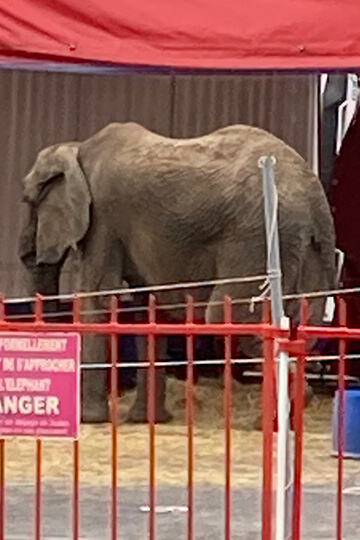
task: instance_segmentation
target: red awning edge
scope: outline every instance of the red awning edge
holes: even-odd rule
[[[87,0],[12,0],[0,8],[0,55],[10,62],[28,58],[44,58],[57,61],[98,62],[126,65],[161,66],[180,68],[224,69],[354,69],[360,67],[360,0],[271,0],[252,0],[246,3],[235,0],[179,0],[175,3],[164,0],[137,0]]]

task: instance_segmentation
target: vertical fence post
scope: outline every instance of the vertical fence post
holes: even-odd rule
[[[289,537],[290,520],[291,512],[289,487],[291,483],[291,477],[289,457],[289,415],[290,411],[289,394],[289,356],[282,351],[278,358],[278,406],[277,471],[276,514],[276,540],[284,540]],[[278,227],[278,202],[274,168],[276,158],[263,156],[258,162],[262,172],[264,203],[265,225],[267,244],[267,271],[271,294],[272,320],[273,325],[280,327],[284,319],[284,314],[282,298],[281,269]]]
[[[186,371],[186,413],[188,437],[188,512],[187,535],[187,540],[194,540],[194,534],[194,461],[194,372],[193,368],[194,356],[194,335],[190,332],[186,337],[187,364]],[[194,323],[194,302],[192,297],[188,295],[186,305],[186,322],[188,326]]]
[[[80,531],[79,508],[79,484],[80,480],[79,476],[80,468],[80,462],[79,439],[75,439],[73,445],[74,467],[74,476],[73,483],[74,481],[73,504],[73,540],[79,540]]]
[[[225,335],[224,343],[225,347],[225,373],[224,404],[225,426],[225,540],[231,540],[231,424],[232,402],[232,380],[231,347],[231,335]],[[230,296],[226,296],[224,306],[224,320],[226,324],[230,324],[232,321],[232,304]]]
[[[112,540],[117,540],[118,535],[117,528],[118,530],[117,501],[117,470],[118,448],[118,435],[117,431],[118,427],[118,379],[117,356],[118,347],[117,334],[112,332],[110,336],[111,368],[111,386],[110,401],[112,432],[112,456],[111,460],[112,464],[112,491],[111,514],[111,536]],[[118,315],[117,311],[118,305],[118,300],[116,296],[111,296],[111,325],[117,325],[117,319]]]
[[[0,443],[0,540],[5,540],[5,440],[1,438]]]
[[[274,339],[270,337],[265,337],[263,341],[264,360],[263,369],[262,402],[263,456],[262,514],[262,540],[268,540],[273,538],[273,496],[272,492],[273,488],[273,440],[274,418],[275,405],[274,364]],[[268,301],[263,302],[263,323],[270,323],[270,306]]]
[[[80,472],[80,461],[79,440],[75,439],[73,445],[74,466],[73,473],[73,540],[79,540],[80,531],[79,510],[79,494]],[[75,295],[73,302],[73,323],[80,323],[81,302],[80,298]]]
[[[304,340],[304,350],[297,359],[297,367],[295,381],[295,393],[293,417],[294,419],[295,445],[294,468],[294,491],[293,502],[292,525],[292,540],[301,540],[301,517],[302,495],[302,478],[303,456],[303,444],[304,426],[305,368],[306,359],[305,352],[305,346],[306,342]],[[305,298],[301,300],[301,316],[300,321],[302,326],[307,325],[308,313],[308,304]]]
[[[147,384],[148,392],[147,400],[148,410],[149,432],[149,532],[148,536],[149,540],[155,540],[156,528],[155,515],[156,507],[155,484],[155,424],[156,402],[156,367],[155,363],[156,359],[156,351],[155,334],[151,332],[148,335],[148,386]],[[150,294],[149,301],[149,324],[156,324],[156,310],[155,297]]]
[[[42,472],[42,440],[37,438],[36,443],[36,478],[35,501],[35,540],[41,540],[41,535],[42,507],[42,492],[41,488]],[[43,324],[43,300],[41,296],[37,295],[35,303],[35,324]]]
[[[345,367],[346,341],[342,338],[339,342],[339,384],[338,419],[338,474],[337,497],[337,540],[343,540],[343,484],[344,454],[345,432]],[[339,322],[340,326],[346,326],[347,319],[345,299],[339,299]]]

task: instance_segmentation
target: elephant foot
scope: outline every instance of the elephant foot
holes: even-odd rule
[[[148,424],[148,417],[147,410],[142,407],[137,406],[133,405],[130,409],[127,416],[125,420],[126,423],[137,424]],[[155,423],[160,423],[164,424],[169,422],[173,419],[173,415],[165,409],[160,410],[162,411],[157,411],[155,418]]]
[[[105,423],[109,422],[109,407],[107,402],[103,404],[92,404],[88,406],[84,406],[82,409],[81,422],[85,424],[98,424]]]

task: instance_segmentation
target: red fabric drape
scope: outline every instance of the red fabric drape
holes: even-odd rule
[[[6,0],[0,7],[0,56],[9,60],[46,57],[55,60],[98,61],[124,64],[200,68],[274,69],[351,67],[360,66],[360,0],[252,0],[248,1],[230,0],[135,0]]]

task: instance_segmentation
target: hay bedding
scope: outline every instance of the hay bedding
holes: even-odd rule
[[[210,483],[223,485],[224,477],[223,389],[221,380],[206,379],[199,382],[195,389],[196,400],[195,405],[195,482],[200,483]],[[234,485],[260,485],[262,476],[262,434],[251,430],[260,409],[260,387],[256,385],[243,385],[233,382],[232,481]],[[168,382],[168,406],[175,416],[171,424],[156,427],[157,481],[162,484],[175,485],[186,485],[187,475],[187,431],[185,423],[185,386],[183,382],[170,378]],[[331,397],[327,395],[315,396],[306,413],[304,475],[305,480],[313,483],[336,482],[336,461],[330,457],[331,447],[330,423],[331,419]],[[120,485],[138,485],[148,483],[148,426],[130,426],[121,422],[134,396],[134,392],[129,392],[120,399],[119,453],[118,458],[118,476]],[[86,483],[109,485],[111,476],[110,462],[111,454],[111,431],[109,425],[97,426],[81,426],[80,448],[81,452],[81,480]],[[11,439],[6,444],[6,482],[33,482],[35,474],[35,442],[28,440]],[[43,480],[65,480],[72,485],[72,442],[45,441],[43,447]],[[345,476],[360,473],[360,465],[356,462],[346,462]]]

